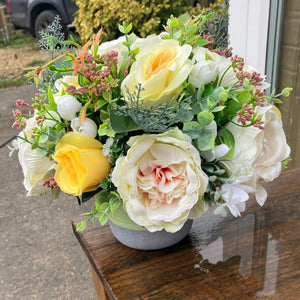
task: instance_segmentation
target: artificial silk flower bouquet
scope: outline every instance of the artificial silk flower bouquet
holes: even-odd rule
[[[42,67],[35,68],[30,74],[35,76],[36,83],[42,88],[30,104],[18,99],[17,106],[27,106],[33,113],[25,115],[18,110],[14,111],[15,125],[22,130],[14,144],[24,173],[24,185],[30,196],[52,192],[55,196],[60,191],[77,197],[81,203],[95,196],[95,205],[89,213],[84,214],[87,218],[76,226],[78,231],[84,229],[88,221],[98,219],[102,225],[110,218],[114,223],[130,222],[151,232],[164,229],[169,232],[179,231],[188,219],[198,218],[214,203],[216,214],[225,214],[228,210],[235,216],[240,216],[251,193],[260,205],[264,204],[267,194],[257,180],[271,181],[278,177],[290,154],[282,124],[280,112],[274,105],[280,96],[287,96],[291,89],[284,89],[281,94],[268,96],[263,92],[269,86],[261,75],[247,64],[242,58],[232,54],[232,49],[214,49],[214,42],[210,37],[197,34],[207,16],[200,15],[196,17],[170,18],[161,35],[151,35],[144,38],[137,38],[130,25],[123,24],[118,27],[123,35],[116,40],[100,44],[101,30],[95,39],[76,49],[66,48],[62,54],[54,58]]]

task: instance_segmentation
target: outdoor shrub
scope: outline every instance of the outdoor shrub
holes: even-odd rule
[[[79,8],[75,17],[75,22],[77,30],[83,43],[90,39],[95,37],[100,28],[103,27],[102,37],[102,41],[112,40],[116,38],[120,35],[117,25],[125,21],[127,24],[132,23],[135,32],[138,36],[143,37],[153,33],[159,33],[163,31],[161,24],[166,24],[167,20],[171,14],[178,16],[187,12],[191,14],[198,14],[202,12],[207,13],[214,11],[214,15],[211,19],[209,23],[205,24],[202,33],[209,34],[216,40],[216,46],[223,46],[228,43],[227,27],[228,25],[228,0],[218,0],[216,1],[208,0],[203,1],[181,0],[104,0],[100,1],[96,0],[76,0],[76,3]]]
[[[87,0],[76,0],[76,3],[79,9],[75,17],[75,22],[77,30],[83,43],[94,36],[102,26],[103,27],[103,31],[102,35],[103,41],[117,38],[120,35],[116,26],[124,21],[132,24],[136,34],[142,37],[152,33],[160,33],[163,29],[160,24],[165,24],[171,14],[178,16],[184,13],[193,11],[192,5],[193,1],[189,0],[184,1],[178,0],[104,0],[100,1],[96,0],[85,1]]]

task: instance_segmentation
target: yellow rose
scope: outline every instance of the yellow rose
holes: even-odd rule
[[[73,132],[65,134],[56,146],[53,158],[57,163],[55,177],[55,179],[61,190],[66,193],[78,196],[85,192],[92,191],[98,188],[101,180],[105,179],[110,170],[110,164],[107,157],[103,155],[102,150],[103,146],[100,142],[90,137],[79,135]]]
[[[182,84],[189,74],[193,67],[192,61],[188,59],[193,48],[189,45],[180,46],[177,40],[163,40],[156,36],[150,36],[149,38],[138,40],[134,45],[135,48],[140,48],[139,53],[136,57],[136,61],[133,65],[128,75],[122,83],[121,88],[123,94],[127,97],[127,87],[131,94],[135,91],[137,84],[141,84],[143,90],[141,93],[140,101],[148,100],[152,103],[161,103],[170,100],[174,97],[176,98],[182,89]]]

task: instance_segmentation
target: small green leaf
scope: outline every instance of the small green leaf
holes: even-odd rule
[[[86,221],[82,221],[76,225],[76,231],[84,231],[82,230],[86,229],[87,225],[86,226]]]
[[[242,104],[246,103],[250,103],[251,99],[251,93],[249,91],[245,90],[241,92],[237,97],[240,103]]]
[[[235,141],[234,137],[230,131],[224,128],[221,128],[219,131],[219,135],[221,139],[222,143],[226,144],[230,149],[228,153],[227,154],[227,158],[230,159],[234,152],[235,148]]]
[[[102,226],[106,224],[108,220],[108,217],[106,213],[102,213],[101,215],[100,213],[99,220],[99,221]]]
[[[50,83],[49,85],[48,88],[48,99],[49,103],[55,107],[56,109],[56,103],[55,103],[51,87]]]
[[[39,138],[39,143],[45,143],[48,139],[48,135],[44,134],[42,134]]]
[[[131,23],[126,27],[125,31],[125,34],[128,34],[132,29],[132,23]]]
[[[197,139],[200,134],[201,134],[202,130],[202,129],[199,123],[195,121],[190,122],[184,123],[183,130],[183,132],[190,136],[193,139]]]
[[[103,91],[102,94],[104,99],[108,102],[110,102],[112,99],[112,92],[111,91],[107,92],[108,91]]]
[[[118,26],[119,30],[121,33],[125,34],[125,30],[123,26],[119,24]]]
[[[286,87],[288,88],[284,88],[281,93],[284,97],[288,97],[290,93],[293,89],[294,88],[290,88]]]
[[[206,110],[202,111],[198,114],[197,119],[200,124],[200,125],[205,126],[211,123],[214,119],[214,115],[210,112]]]
[[[225,106],[219,106],[215,107],[212,111],[213,112],[217,112],[221,111],[227,107]]]

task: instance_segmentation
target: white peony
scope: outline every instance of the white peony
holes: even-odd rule
[[[225,166],[229,169],[231,173],[237,176],[251,176],[252,180],[249,184],[256,188],[256,199],[261,206],[265,202],[267,194],[261,186],[255,183],[259,177],[263,178],[266,181],[271,181],[277,177],[278,177],[281,171],[281,162],[290,155],[290,148],[287,144],[285,135],[280,117],[275,113],[271,106],[265,107],[257,107],[257,114],[262,116],[262,120],[264,123],[264,130],[261,130],[252,126],[248,127],[240,127],[230,123],[226,127],[233,135],[235,139],[235,150],[230,162],[224,162]]]
[[[84,118],[86,119],[82,122],[81,123],[78,117],[75,118],[71,120],[71,127],[73,131],[74,132],[80,135],[84,136],[88,136],[92,138],[95,138],[97,135],[98,129],[97,125],[93,120],[89,118]]]
[[[123,201],[124,208],[129,216],[136,224],[146,227],[148,231],[156,231],[164,229],[169,232],[177,232],[189,218],[195,218],[200,216],[206,209],[203,199],[203,195],[206,189],[208,182],[207,175],[201,170],[201,162],[199,154],[196,148],[191,144],[191,140],[188,136],[183,134],[178,128],[173,130],[162,134],[154,135],[143,135],[130,138],[128,143],[130,147],[126,156],[118,159],[112,175],[112,181],[115,185]]]
[[[67,120],[71,120],[76,117],[76,113],[78,113],[82,107],[81,103],[77,100],[77,98],[71,95],[62,95],[64,96],[56,97],[55,96],[55,100],[57,105],[57,110],[59,114],[63,119]]]

